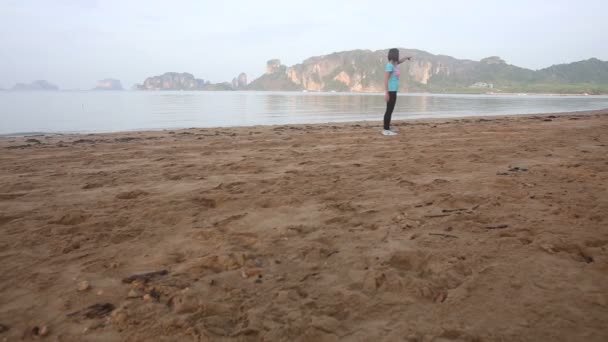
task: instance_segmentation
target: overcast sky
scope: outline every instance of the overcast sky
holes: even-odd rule
[[[241,72],[247,72],[250,81],[263,73],[267,59],[278,58],[285,64],[292,65],[312,56],[353,49],[381,49],[393,47],[415,48],[434,53],[475,60],[494,55],[500,56],[511,64],[535,69],[595,57],[608,61],[608,0],[522,0],[500,1],[476,0],[419,0],[415,1],[329,0],[197,0],[0,0],[0,87],[7,88],[18,82],[46,79],[65,89],[89,89],[102,78],[118,78],[126,88],[148,77],[169,71],[188,72],[212,82],[229,81]]]

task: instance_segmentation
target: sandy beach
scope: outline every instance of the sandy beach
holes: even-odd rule
[[[583,113],[395,122],[399,136],[380,136],[380,123],[277,126],[0,138],[0,341],[41,340],[56,341],[592,341],[608,341],[608,110]]]

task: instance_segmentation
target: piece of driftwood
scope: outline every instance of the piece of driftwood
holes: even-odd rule
[[[509,227],[509,225],[505,224],[500,224],[498,225],[492,225],[484,227],[487,229],[504,229]]]

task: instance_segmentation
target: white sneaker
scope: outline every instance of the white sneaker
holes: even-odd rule
[[[389,130],[395,133],[398,133],[398,130],[396,128],[392,128],[392,126]]]
[[[388,136],[392,136],[397,135],[397,133],[390,130],[383,130],[382,133],[383,135]]]

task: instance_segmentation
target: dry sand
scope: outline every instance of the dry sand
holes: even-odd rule
[[[287,126],[7,138],[0,138],[0,340],[99,341],[337,341],[608,341],[608,111],[562,115],[396,122],[401,134],[395,137],[381,137],[378,123]],[[153,271],[159,272],[142,277],[127,277]]]

